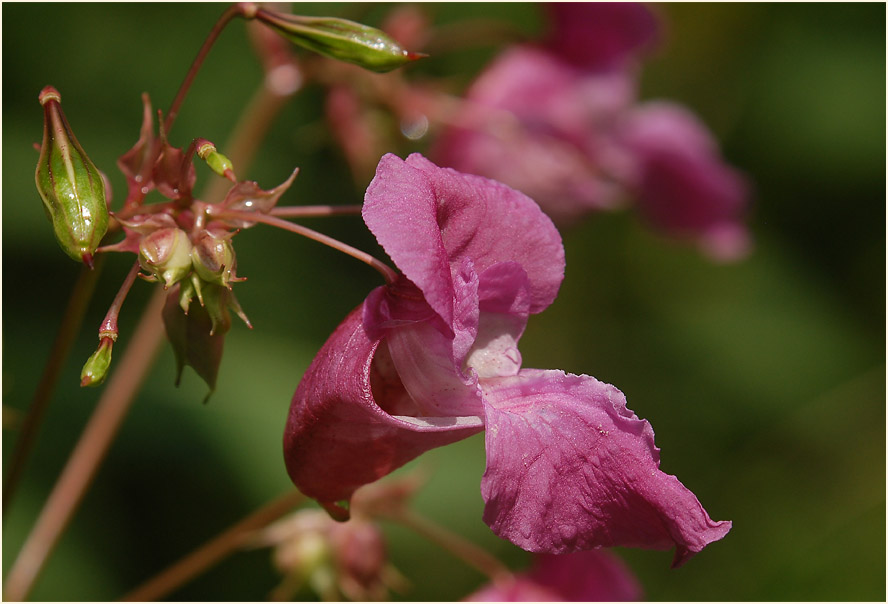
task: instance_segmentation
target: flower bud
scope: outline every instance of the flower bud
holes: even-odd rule
[[[208,166],[217,174],[227,178],[233,182],[237,181],[236,180],[233,169],[233,164],[228,158],[217,151],[213,143],[205,140],[201,139],[197,147],[197,155],[206,162]]]
[[[81,372],[81,386],[97,386],[104,382],[111,362],[113,342],[113,338],[109,337],[103,337],[97,350],[92,354],[84,365]]]
[[[109,216],[106,201],[104,181],[99,171],[83,150],[69,126],[60,105],[60,95],[54,87],[47,86],[40,93],[39,100],[44,110],[44,132],[40,155],[35,175],[36,185],[60,246],[73,259],[92,265],[92,256],[107,231]]]
[[[379,72],[387,72],[426,55],[409,52],[381,30],[343,19],[327,17],[311,17],[281,14],[260,9],[255,12],[255,18],[273,28],[294,44],[335,59],[355,64],[369,70]]]
[[[215,235],[208,231],[204,231],[196,237],[191,256],[193,267],[198,276],[206,282],[213,283],[230,288],[229,282],[239,280],[234,276],[235,256],[233,248],[228,237]]]
[[[142,268],[147,271],[157,279],[164,282],[164,287],[168,288],[188,275],[192,268],[191,254],[192,246],[187,234],[179,228],[161,228],[142,238],[139,247],[139,258]]]

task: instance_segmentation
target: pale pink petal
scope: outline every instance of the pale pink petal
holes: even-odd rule
[[[361,320],[363,312],[360,306],[350,314],[330,337],[305,373],[292,401],[284,436],[284,453],[287,470],[295,485],[305,494],[327,504],[348,499],[356,489],[389,473],[427,450],[463,439],[484,429],[480,417],[434,417],[418,418],[390,415],[377,404],[370,378],[371,366],[379,341],[368,339]]]
[[[691,491],[684,487],[675,477],[659,471],[659,454],[650,425],[627,410],[623,393],[588,376],[576,376],[557,371],[523,370],[516,376],[482,381],[485,401],[487,466],[482,482],[482,495],[487,503],[483,517],[495,533],[530,551],[556,554],[599,547],[622,546],[661,549],[676,548],[673,564],[677,567],[712,541],[720,539],[730,530],[731,522],[713,522]]]

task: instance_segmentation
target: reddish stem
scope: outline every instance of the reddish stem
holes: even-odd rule
[[[233,18],[244,14],[244,7],[239,4],[235,4],[228,8],[214,26],[201,47],[178,91],[176,96],[169,109],[164,124],[163,129],[168,135],[177,116],[186,95],[190,87],[212,46],[222,31]]]
[[[116,342],[118,335],[118,320],[119,314],[122,304],[133,284],[139,271],[140,266],[137,260],[131,268],[113,301],[99,329],[99,339],[107,337]]]
[[[347,215],[360,214],[363,206],[357,205],[329,206],[316,205],[314,206],[290,206],[276,207],[271,210],[270,214],[277,217],[301,218],[308,217],[320,217],[338,215]]]
[[[167,293],[157,288],[117,368],[106,387],[89,421],[11,569],[4,584],[3,597],[4,601],[21,601],[26,598],[53,548],[70,520],[92,479],[149,368],[164,335],[160,313]]]
[[[371,266],[381,274],[389,285],[398,278],[398,273],[393,269],[373,256],[328,236],[298,224],[291,223],[280,218],[259,213],[230,210],[216,206],[210,206],[207,211],[213,218],[263,223],[296,233],[345,253]]]

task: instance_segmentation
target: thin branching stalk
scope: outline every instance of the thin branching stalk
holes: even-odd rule
[[[164,571],[144,583],[124,596],[120,601],[156,601],[166,596],[215,565],[232,553],[245,545],[255,532],[290,512],[293,508],[304,502],[307,498],[298,491],[293,490],[268,503],[189,554]]]
[[[212,217],[222,219],[241,220],[247,222],[254,222],[263,223],[296,233],[340,251],[365,263],[379,272],[388,284],[394,283],[399,274],[386,264],[369,254],[333,238],[303,226],[276,217],[253,212],[231,210],[211,205],[207,210]]]
[[[511,571],[501,562],[488,552],[474,543],[451,531],[435,523],[411,509],[405,509],[396,515],[388,516],[393,520],[401,524],[433,542],[470,566],[474,568],[492,580],[500,580],[511,576]]]
[[[135,395],[146,376],[163,338],[161,314],[166,292],[157,287],[145,310],[133,336],[103,393],[90,419],[15,561],[6,580],[3,596],[6,601],[20,601],[26,598],[53,548],[66,527],[106,453]]]
[[[63,367],[79,331],[104,263],[104,256],[100,255],[96,258],[93,270],[83,265],[75,283],[63,315],[59,329],[33,398],[21,426],[3,486],[2,502],[3,520],[7,517],[8,508],[36,439],[43,418]]]
[[[316,205],[314,206],[290,206],[276,207],[271,210],[270,214],[277,217],[286,218],[295,218],[318,217],[338,215],[349,215],[360,214],[362,210],[362,205],[324,206]]]

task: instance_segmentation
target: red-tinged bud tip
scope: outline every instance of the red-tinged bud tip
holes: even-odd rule
[[[259,9],[258,4],[251,2],[241,2],[237,4],[237,8],[242,16],[247,19],[253,19],[256,15]]]
[[[82,259],[85,265],[89,267],[92,271],[94,268],[94,258],[92,254],[88,252],[82,253]]]
[[[405,56],[408,60],[413,61],[428,57],[429,55],[427,53],[413,52],[408,51]]]
[[[38,97],[41,107],[51,100],[53,100],[60,103],[61,99],[60,94],[57,89],[52,86],[45,86],[41,91]]]
[[[231,182],[235,183],[237,182],[236,177],[236,176],[233,171],[229,168],[224,171],[224,177],[231,181]]]

